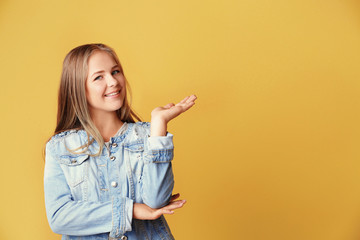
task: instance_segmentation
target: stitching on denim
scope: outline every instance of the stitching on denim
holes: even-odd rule
[[[135,221],[137,222],[140,227],[140,229],[143,235],[146,239],[146,240],[150,240],[148,237],[148,233],[147,233],[145,228],[144,221],[140,220]]]
[[[160,229],[160,224],[157,222],[161,219],[155,219],[157,220],[153,220],[153,222],[155,226],[154,228],[155,230],[158,234],[162,240],[166,240],[166,239],[163,235],[161,230]]]
[[[84,190],[83,193],[83,197],[84,201],[87,201],[88,197],[88,180],[89,166],[89,164],[90,166],[89,161],[87,161],[83,164],[87,164],[83,167],[85,167],[84,172],[85,170],[84,177],[84,182],[83,186]]]
[[[166,230],[166,231],[170,237],[170,239],[174,239],[173,240],[175,239],[172,234],[170,229],[166,221],[164,216],[162,215],[160,218],[161,221]]]
[[[121,227],[121,234],[125,233],[125,227],[126,223],[125,218],[125,213],[126,203],[125,205],[126,199],[123,199],[121,202],[122,213],[121,220],[122,223],[120,227]]]
[[[126,159],[126,164],[128,165],[127,168],[127,173],[130,184],[131,199],[135,200],[134,185],[132,172],[131,167],[130,159],[128,156]]]
[[[153,159],[155,160],[149,160],[152,161],[157,161],[158,158],[161,162],[162,161],[172,160],[174,155],[174,150],[173,148],[171,149],[153,150],[149,150],[143,154],[148,158]]]

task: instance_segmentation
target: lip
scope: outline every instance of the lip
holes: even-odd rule
[[[118,97],[120,94],[121,90],[117,90],[115,91],[114,91],[104,94],[104,97],[110,97],[108,98]]]

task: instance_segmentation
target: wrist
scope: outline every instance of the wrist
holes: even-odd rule
[[[152,118],[151,121],[151,136],[166,136],[167,130],[167,121],[165,119],[159,118]]]
[[[160,114],[154,114],[156,115],[151,114],[151,122],[155,122],[164,123],[166,124],[170,121],[165,118],[167,117],[165,117]]]

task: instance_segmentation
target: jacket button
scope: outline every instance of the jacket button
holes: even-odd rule
[[[123,236],[122,235],[121,240],[127,240],[127,236]]]
[[[117,158],[115,156],[111,156],[110,159],[111,160],[113,161]]]
[[[118,146],[117,143],[113,143],[112,146],[113,148],[114,146],[114,148]]]
[[[111,181],[111,186],[115,188],[116,186],[117,188],[118,183],[114,181],[112,183]]]

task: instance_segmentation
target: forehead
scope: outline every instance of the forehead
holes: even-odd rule
[[[111,54],[107,52],[103,51],[96,51],[89,57],[88,64],[88,69],[89,73],[95,72],[98,71],[111,69],[113,66],[117,64],[115,60]]]

